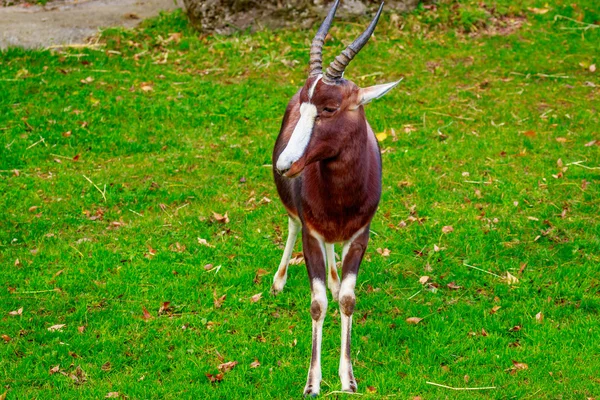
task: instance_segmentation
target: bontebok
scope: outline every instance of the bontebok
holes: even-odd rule
[[[311,286],[312,354],[304,395],[315,395],[319,393],[321,380],[321,350],[322,328],[328,304],[325,285],[326,279],[334,300],[339,300],[342,325],[339,373],[343,391],[355,392],[357,387],[352,368],[350,349],[352,317],[356,302],[354,293],[358,271],[369,239],[369,226],[378,206],[381,192],[381,158],[377,140],[365,117],[363,105],[382,96],[396,86],[398,82],[362,88],[342,77],[346,66],[367,42],[372,34],[382,11],[383,4],[366,30],[333,61],[324,73],[322,69],[322,47],[338,6],[339,0],[332,7],[313,40],[310,51],[309,75],[305,84],[293,97],[287,107],[273,153],[273,170],[278,193],[289,215],[289,234],[282,259],[274,278],[273,293],[279,293],[285,285],[288,265],[298,232],[302,232],[303,251]],[[334,247],[335,243],[342,244],[341,265],[341,281],[336,266]]]

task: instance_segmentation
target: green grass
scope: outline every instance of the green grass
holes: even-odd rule
[[[288,99],[304,81],[313,31],[263,31],[229,37],[197,36],[179,12],[147,21],[138,30],[105,30],[96,49],[72,49],[62,52],[11,50],[0,53],[0,336],[0,398],[5,391],[8,399],[103,398],[111,391],[130,398],[296,398],[301,395],[310,355],[309,286],[304,266],[292,266],[285,292],[274,298],[268,291],[281,256],[287,221],[271,179],[270,155]],[[405,16],[384,15],[375,36],[348,69],[346,76],[363,86],[405,78],[398,88],[366,109],[369,120],[377,133],[383,132],[384,193],[359,279],[353,338],[354,369],[363,398],[588,398],[600,394],[600,188],[600,71],[591,72],[590,65],[600,66],[600,28],[600,14],[594,1],[526,1],[519,7],[508,1],[443,4]],[[339,390],[338,367],[340,325],[337,304],[330,301],[323,342],[323,393]],[[365,25],[337,21],[325,49],[326,62],[332,59]],[[219,363],[239,361],[220,383],[211,383],[205,374],[217,374]],[[497,387],[491,390],[457,392],[429,385],[428,381],[455,387]],[[502,276],[509,272],[520,280],[514,285],[465,264]],[[230,223],[218,223],[212,213],[228,214]],[[508,34],[495,34],[513,23],[523,24]],[[424,318],[417,326],[406,323],[408,317]],[[390,249],[389,258],[378,254],[376,248]],[[515,369],[514,362],[527,364],[528,369]],[[264,293],[258,302],[249,301],[256,293]],[[64,324],[62,330],[48,331],[55,324]],[[432,286],[418,281],[428,275]],[[225,296],[218,308],[213,299]],[[153,318],[142,318],[145,307]],[[205,238],[213,248],[199,244]]]

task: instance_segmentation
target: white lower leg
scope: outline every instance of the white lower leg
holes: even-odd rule
[[[321,350],[323,322],[325,317],[328,304],[326,294],[325,284],[316,278],[312,284],[312,300],[311,305],[312,329],[312,353],[310,365],[308,373],[307,382],[304,391],[304,395],[310,395],[315,396],[319,394],[320,390],[320,385],[322,377],[321,368]]]
[[[357,386],[353,373],[351,358],[350,354],[351,340],[352,317],[355,305],[355,297],[354,290],[356,282],[356,275],[349,274],[343,280],[341,284],[339,301],[341,314],[341,349],[339,370],[339,374],[343,391],[356,392]]]
[[[325,244],[328,267],[328,286],[332,294],[333,300],[337,301],[339,297],[340,284],[336,264],[334,248],[334,244]]]
[[[285,285],[287,278],[287,272],[289,263],[300,227],[300,223],[289,217],[288,224],[288,236],[284,252],[279,266],[273,280],[272,292],[275,294],[281,291]]]

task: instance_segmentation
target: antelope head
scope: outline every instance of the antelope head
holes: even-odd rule
[[[276,166],[278,172],[289,178],[299,175],[307,165],[322,160],[336,157],[347,143],[360,131],[366,131],[366,122],[363,106],[371,101],[384,95],[397,85],[400,81],[363,88],[350,81],[343,78],[344,71],[349,63],[368,41],[376,26],[383,8],[383,2],[367,29],[334,60],[323,74],[322,67],[322,48],[340,0],[336,0],[314,38],[311,46],[309,75],[304,85],[288,107],[283,128],[292,130],[288,143],[277,159]],[[290,113],[298,117],[289,117]],[[286,126],[286,122],[295,126]]]

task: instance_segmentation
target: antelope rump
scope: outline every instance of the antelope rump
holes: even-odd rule
[[[339,374],[343,391],[356,392],[357,386],[353,373],[350,352],[352,317],[356,301],[354,290],[359,267],[368,243],[370,223],[377,209],[381,193],[381,159],[379,146],[373,131],[366,120],[363,106],[372,100],[381,97],[397,85],[400,81],[360,89],[355,83],[343,78],[345,68],[371,37],[382,11],[383,4],[366,30],[335,59],[323,73],[322,66],[322,47],[339,3],[337,0],[314,37],[310,51],[309,75],[304,85],[292,98],[287,107],[273,153],[274,180],[281,200],[289,215],[289,232],[282,260],[274,277],[272,290],[275,295],[282,290],[286,282],[288,266],[298,232],[302,233],[303,251],[311,286],[312,354],[304,395],[316,395],[320,392],[321,374],[321,352],[322,330],[328,303],[325,284],[326,279],[333,298],[339,301],[342,326]],[[341,280],[336,267],[334,244],[342,244],[341,265]]]

